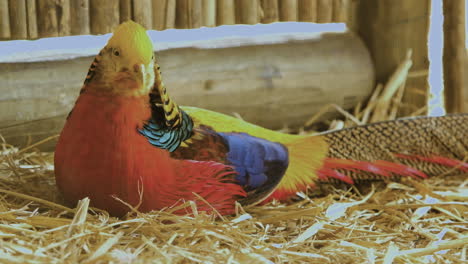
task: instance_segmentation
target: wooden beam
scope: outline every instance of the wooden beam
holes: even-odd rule
[[[298,15],[299,21],[312,22],[316,22],[317,20],[317,0],[299,0],[298,3],[299,7],[298,8]]]
[[[26,4],[25,0],[10,0],[9,3],[10,26],[11,28],[11,39],[27,39],[27,31]]]
[[[188,27],[188,23],[189,25],[188,18],[188,4],[187,0],[176,0],[176,15],[175,24],[176,28],[183,29],[189,28]]]
[[[263,13],[261,20],[262,23],[271,23],[279,21],[279,17],[278,2],[277,0],[261,0],[261,6]]]
[[[239,11],[240,23],[243,24],[257,24],[259,21],[258,3],[257,0],[239,0],[236,7]]]
[[[161,30],[165,29],[166,11],[167,0],[152,0],[152,9],[153,25],[153,29],[160,30]]]
[[[37,19],[37,14],[36,1],[34,0],[26,0],[27,15],[28,33],[28,39],[34,39],[38,38]]]
[[[348,13],[350,10],[350,0],[333,0],[333,15],[332,22],[339,23],[343,23],[347,22],[348,17]]]
[[[176,0],[167,0],[166,5],[166,29],[173,28],[175,27],[176,17]]]
[[[280,20],[283,21],[298,21],[298,4],[297,0],[282,0],[284,1],[279,1],[279,10]]]
[[[71,33],[74,35],[85,35],[90,34],[90,29],[89,0],[73,0],[75,1],[71,1],[71,7],[73,11],[71,13]]]
[[[332,22],[333,14],[333,1],[327,0],[318,0],[317,5],[317,22],[320,23],[330,23]]]
[[[349,8],[348,12],[348,16],[346,20],[346,24],[349,29],[355,32],[357,32],[358,18],[358,13],[359,1],[355,1],[351,0],[349,3],[348,8]]]
[[[444,27],[444,41],[443,56],[444,78],[444,86],[445,108],[448,113],[458,113],[468,111],[468,109],[464,103],[466,90],[465,89],[465,83],[466,79],[464,66],[465,67],[466,49],[465,36],[466,32],[465,27],[465,0],[443,0]]]
[[[216,26],[216,0],[203,0],[202,3],[203,13],[202,11],[203,22],[203,26],[209,27],[213,27]]]
[[[148,29],[152,29],[152,25],[153,21],[152,16],[152,1],[150,0],[140,0],[138,1],[133,1],[133,20],[138,23],[142,25],[144,28]]]
[[[202,0],[192,0],[190,1],[189,2],[189,11],[188,15],[189,21],[189,28],[199,28],[202,26],[202,22],[203,6]]]
[[[119,1],[111,0],[102,0],[96,1],[92,0],[94,1],[90,1],[91,27],[91,34],[104,34],[112,32],[113,28],[119,24]]]
[[[468,81],[466,81],[466,78],[464,83],[465,89],[465,105],[468,105]],[[465,76],[468,76],[468,51],[465,56],[465,61],[464,65],[465,64],[464,68],[465,72]],[[466,108],[465,111],[467,111]]]
[[[186,29],[189,28],[189,14],[188,16],[189,10],[189,5],[188,0],[176,0],[176,28],[182,29]]]
[[[55,6],[55,0],[41,0],[37,1],[37,5],[38,15],[37,19],[38,25],[38,31],[39,37],[54,37],[58,36],[58,23]]]
[[[385,83],[398,66],[404,60],[409,48],[413,51],[412,62],[413,60],[413,66],[410,71],[421,71],[428,70],[429,65],[427,44],[428,40],[428,34],[430,10],[430,0],[358,0],[356,19],[357,19],[356,29],[368,47],[372,55],[376,71],[376,75],[378,83]],[[428,96],[428,90],[427,75],[414,78],[407,79],[405,93],[403,98],[404,108],[399,114],[403,116],[408,115],[427,106]]]
[[[8,0],[0,0],[0,39],[10,39],[11,35],[10,27],[10,23],[9,18],[10,20],[8,4]]]
[[[120,0],[119,5],[119,9],[120,15],[119,13],[120,19],[120,23],[133,19],[133,9],[132,0]]]
[[[55,3],[55,9],[57,17],[58,33],[59,36],[69,36],[71,33],[71,17],[70,0],[57,0]]]
[[[235,24],[236,22],[235,8],[235,4],[234,0],[217,0],[217,25],[228,25]]]

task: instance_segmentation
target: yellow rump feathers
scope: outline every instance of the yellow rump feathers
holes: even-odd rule
[[[132,21],[126,21],[118,26],[114,31],[113,36],[109,40],[107,46],[116,49],[123,54],[121,55],[143,62],[141,63],[147,64],[150,62],[153,55],[153,47],[152,42],[147,33],[145,28],[139,24]]]

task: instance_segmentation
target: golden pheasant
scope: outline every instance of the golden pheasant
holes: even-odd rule
[[[298,192],[331,180],[352,184],[359,180],[392,178],[404,176],[423,178],[444,172],[455,167],[460,171],[468,171],[468,163],[460,161],[465,158],[468,141],[466,135],[468,115],[464,114],[450,116],[413,118],[379,123],[311,136],[291,135],[269,130],[226,115],[194,107],[179,107],[169,96],[161,77],[160,69],[154,57],[152,43],[143,27],[130,21],[121,24],[91,65],[82,90],[60,136],[55,155],[55,168],[57,184],[67,200],[73,202],[88,196],[94,206],[107,210],[114,215],[122,215],[129,211],[128,207],[114,198],[120,199],[144,212],[173,206],[187,200],[195,200],[200,210],[217,210],[223,214],[233,214],[236,201],[245,204],[254,204],[273,198],[284,200]]]

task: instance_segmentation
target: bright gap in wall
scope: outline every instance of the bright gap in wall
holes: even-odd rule
[[[431,0],[431,8],[428,44],[430,66],[429,67],[429,73],[428,77],[430,94],[429,95],[429,103],[428,101],[429,109],[428,114],[431,116],[438,116],[446,114],[445,113],[443,91],[444,86],[443,81],[442,55],[443,51],[443,23],[442,0]]]
[[[429,116],[439,116],[445,114],[443,90],[444,89],[443,76],[443,67],[442,58],[444,41],[443,32],[443,13],[442,0],[431,0],[431,15],[429,31],[429,42],[428,40],[430,65],[429,68],[429,86],[430,90],[429,107]],[[465,1],[465,29],[468,36],[468,6]],[[468,48],[468,37],[465,41],[465,47]]]

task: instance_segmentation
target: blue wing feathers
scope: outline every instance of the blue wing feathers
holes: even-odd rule
[[[229,147],[229,151],[227,154],[228,161],[233,165],[238,173],[236,180],[242,185],[252,188],[256,188],[261,186],[266,183],[269,177],[277,177],[283,175],[288,165],[288,152],[286,147],[279,143],[274,142],[251,136],[245,133],[217,133],[225,139]]]
[[[175,129],[164,126],[157,123],[157,120],[151,119],[147,122],[139,132],[148,139],[151,144],[162,149],[167,149],[170,153],[176,150],[184,140],[188,139],[191,135],[193,127],[193,122],[189,116],[184,112],[182,110],[182,121],[181,126]]]

